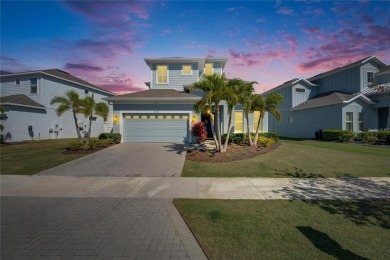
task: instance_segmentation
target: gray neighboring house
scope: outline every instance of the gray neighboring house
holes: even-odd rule
[[[0,96],[0,105],[5,108],[5,113],[0,116],[0,123],[6,127],[2,133],[7,141],[37,140],[42,139],[69,138],[77,138],[72,112],[66,112],[61,117],[57,116],[55,110],[58,105],[50,105],[52,98],[56,96],[64,96],[67,91],[72,90],[76,91],[82,97],[94,95],[95,102],[103,102],[103,98],[114,96],[114,94],[106,90],[63,71],[56,69],[46,69],[48,70],[31,71],[1,75]],[[92,137],[104,132],[108,132],[112,130],[112,106],[110,106],[110,116],[105,124],[100,116],[93,117]],[[88,120],[82,114],[77,114],[79,128],[82,134],[88,130]]]
[[[390,129],[390,68],[376,56],[371,56],[344,66],[317,75],[308,79],[298,78],[286,82],[279,86],[264,93],[265,96],[271,93],[280,93],[284,98],[284,104],[279,107],[282,113],[282,120],[279,124],[272,115],[268,115],[268,132],[279,132],[281,136],[297,138],[313,138],[316,130],[323,129],[336,129],[351,130],[355,132],[366,131],[372,129]]]
[[[199,121],[205,122],[209,137],[211,133],[210,120],[210,114],[198,114],[193,111],[194,104],[200,99],[203,93],[199,91],[191,91],[189,87],[195,82],[200,81],[204,75],[218,74],[222,74],[228,58],[201,58],[168,57],[166,58],[146,58],[144,59],[150,70],[151,80],[145,83],[149,89],[144,91],[110,97],[105,99],[113,104],[114,116],[114,126],[113,131],[122,134],[122,142],[163,142],[186,143],[195,141],[191,136],[191,123]],[[233,132],[241,132],[246,130],[246,122],[244,122],[242,108],[238,105],[233,114]],[[220,106],[221,116],[220,115],[221,129],[221,133],[226,133],[228,119],[226,103],[222,102]],[[254,118],[258,118],[257,114],[250,114],[250,123],[253,127]],[[266,121],[263,125],[267,127]]]

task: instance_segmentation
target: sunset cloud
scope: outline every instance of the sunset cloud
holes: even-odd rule
[[[287,15],[291,15],[295,12],[293,10],[286,7],[280,7],[276,12],[276,13],[281,14]]]
[[[76,63],[66,63],[64,67],[66,69],[74,70],[91,71],[98,72],[100,71],[104,71],[104,69],[98,66],[88,65],[90,64]]]

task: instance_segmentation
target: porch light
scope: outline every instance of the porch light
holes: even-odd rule
[[[118,122],[118,116],[116,115],[114,115],[113,121],[114,125]]]
[[[206,113],[208,115],[210,115],[211,111],[210,108],[207,108]]]
[[[193,115],[191,119],[192,124],[193,123],[197,122],[197,116],[195,115]]]

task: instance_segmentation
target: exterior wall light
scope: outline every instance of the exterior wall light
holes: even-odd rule
[[[114,125],[116,125],[118,121],[118,116],[116,115],[114,115],[113,122]]]
[[[197,122],[197,116],[195,115],[193,115],[191,119],[192,124],[193,123]]]
[[[206,114],[209,115],[210,115],[211,111],[209,107],[206,111]]]

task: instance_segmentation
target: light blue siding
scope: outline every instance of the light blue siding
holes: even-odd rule
[[[178,90],[183,92],[183,86],[191,84],[199,80],[199,69],[197,63],[189,63],[183,62],[185,63],[154,64],[152,65],[151,74],[151,88],[159,89],[157,88],[165,89],[170,88]],[[168,65],[168,84],[157,84],[157,65]],[[192,75],[182,75],[182,65],[192,65]]]
[[[342,110],[342,128],[340,129],[346,130],[346,124],[345,120],[347,111],[348,112],[352,112],[353,114],[353,130],[354,132],[358,132],[359,128],[358,127],[358,117],[360,112],[363,112],[365,115],[364,131],[366,131],[370,129],[377,129],[378,123],[378,114],[377,109],[367,106],[364,102],[360,100],[356,100],[356,101],[344,106]]]
[[[323,93],[331,91],[336,91],[348,93],[358,93],[360,90],[360,81],[361,83],[360,74],[360,67],[356,67],[347,69],[338,73],[313,81],[313,83],[318,84],[320,89],[320,93]]]
[[[376,73],[379,71],[378,66],[371,62],[367,62],[367,63],[361,66],[360,69],[360,80],[361,78],[360,84],[360,88],[358,92],[362,90],[372,84],[368,82],[367,73],[369,72]]]
[[[51,105],[50,103],[53,97],[58,96],[64,96],[67,91],[72,90],[76,91],[82,99],[86,96],[85,89],[89,90],[89,95],[94,94],[94,98],[96,102],[106,102],[101,99],[110,95],[103,92],[82,86],[59,79],[41,74],[34,74],[26,76],[1,77],[1,96],[5,96],[23,94],[27,96],[45,107],[43,110],[13,106],[6,106],[7,120],[2,120],[5,127],[4,134],[8,136],[10,141],[14,141],[61,138],[76,138],[77,136],[72,112],[65,112],[62,116],[58,116],[55,111],[58,105]],[[102,118],[97,115],[97,121],[93,122],[91,136],[95,137],[104,132],[110,131],[112,127],[112,105],[110,105],[110,111],[109,118],[105,124]],[[82,135],[88,132],[88,119],[78,113],[77,120],[81,128]],[[38,78],[38,94],[30,94],[30,78]],[[16,79],[20,79],[21,83],[19,87],[15,85]],[[33,128],[33,132],[27,131],[30,124]]]
[[[388,74],[376,75],[375,78],[375,83],[379,84],[383,84],[390,83],[390,73],[386,73]]]

